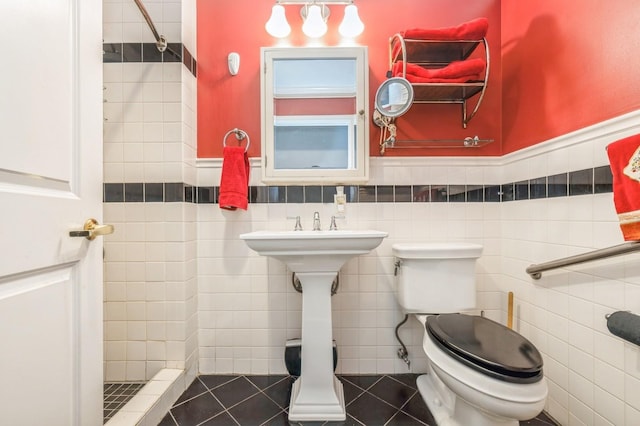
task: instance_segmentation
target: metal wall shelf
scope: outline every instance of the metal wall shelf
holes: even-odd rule
[[[447,104],[462,104],[462,125],[465,129],[468,123],[476,114],[483,100],[488,81],[490,66],[490,58],[488,45],[486,39],[478,40],[457,40],[453,41],[433,40],[407,39],[398,33],[389,38],[389,69],[392,70],[394,65],[399,62],[403,64],[401,76],[406,78],[406,64],[411,63],[427,68],[441,68],[455,61],[465,60],[481,45],[483,45],[486,64],[483,80],[461,83],[411,83],[414,90],[414,103]],[[468,101],[476,96],[474,108],[469,108]]]

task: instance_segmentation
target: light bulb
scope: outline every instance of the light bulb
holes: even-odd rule
[[[345,7],[345,14],[342,22],[339,27],[339,33],[344,37],[355,37],[359,35],[363,32],[364,28],[364,24],[360,19],[358,15],[358,11],[356,6],[352,4]]]
[[[265,28],[268,33],[274,37],[281,38],[288,36],[291,32],[291,28],[286,19],[284,6],[279,4],[275,4],[272,8],[272,13],[269,19],[265,24]]]
[[[307,16],[302,27],[302,30],[304,34],[310,37],[315,38],[323,36],[327,30],[327,25],[324,20],[322,16],[322,10],[320,6],[314,4],[309,6]]]

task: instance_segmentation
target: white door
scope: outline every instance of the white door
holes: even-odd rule
[[[69,230],[81,229],[86,218],[102,219],[102,78],[101,1],[94,0],[1,0],[0,7],[1,70],[0,75],[0,425],[92,426],[102,424],[102,240],[69,237]]]

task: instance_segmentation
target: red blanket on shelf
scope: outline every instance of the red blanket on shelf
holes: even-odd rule
[[[488,29],[488,18],[481,17],[470,21],[466,22],[454,27],[449,27],[432,29],[426,28],[419,28],[407,29],[399,33],[404,39],[445,41],[479,41],[485,37]],[[392,57],[396,58],[401,48],[400,43],[394,43],[393,48]]]
[[[433,40],[480,40],[485,37],[488,29],[488,18],[480,17],[453,27],[449,27],[432,29],[418,28],[408,29],[400,33],[406,39]]]
[[[478,58],[461,61],[455,61],[442,68],[432,69],[424,68],[418,65],[411,63],[406,63],[406,74],[405,78],[411,82],[418,83],[462,83],[477,80],[482,80],[482,75],[486,68],[485,60]],[[403,66],[403,62],[395,62],[392,72],[393,76],[402,76]]]

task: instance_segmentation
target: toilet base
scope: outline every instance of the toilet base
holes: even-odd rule
[[[471,405],[459,397],[457,397],[441,382],[430,368],[429,374],[425,374],[418,377],[416,381],[419,392],[432,414],[438,426],[518,426],[520,421],[513,419],[499,418],[491,415]]]

